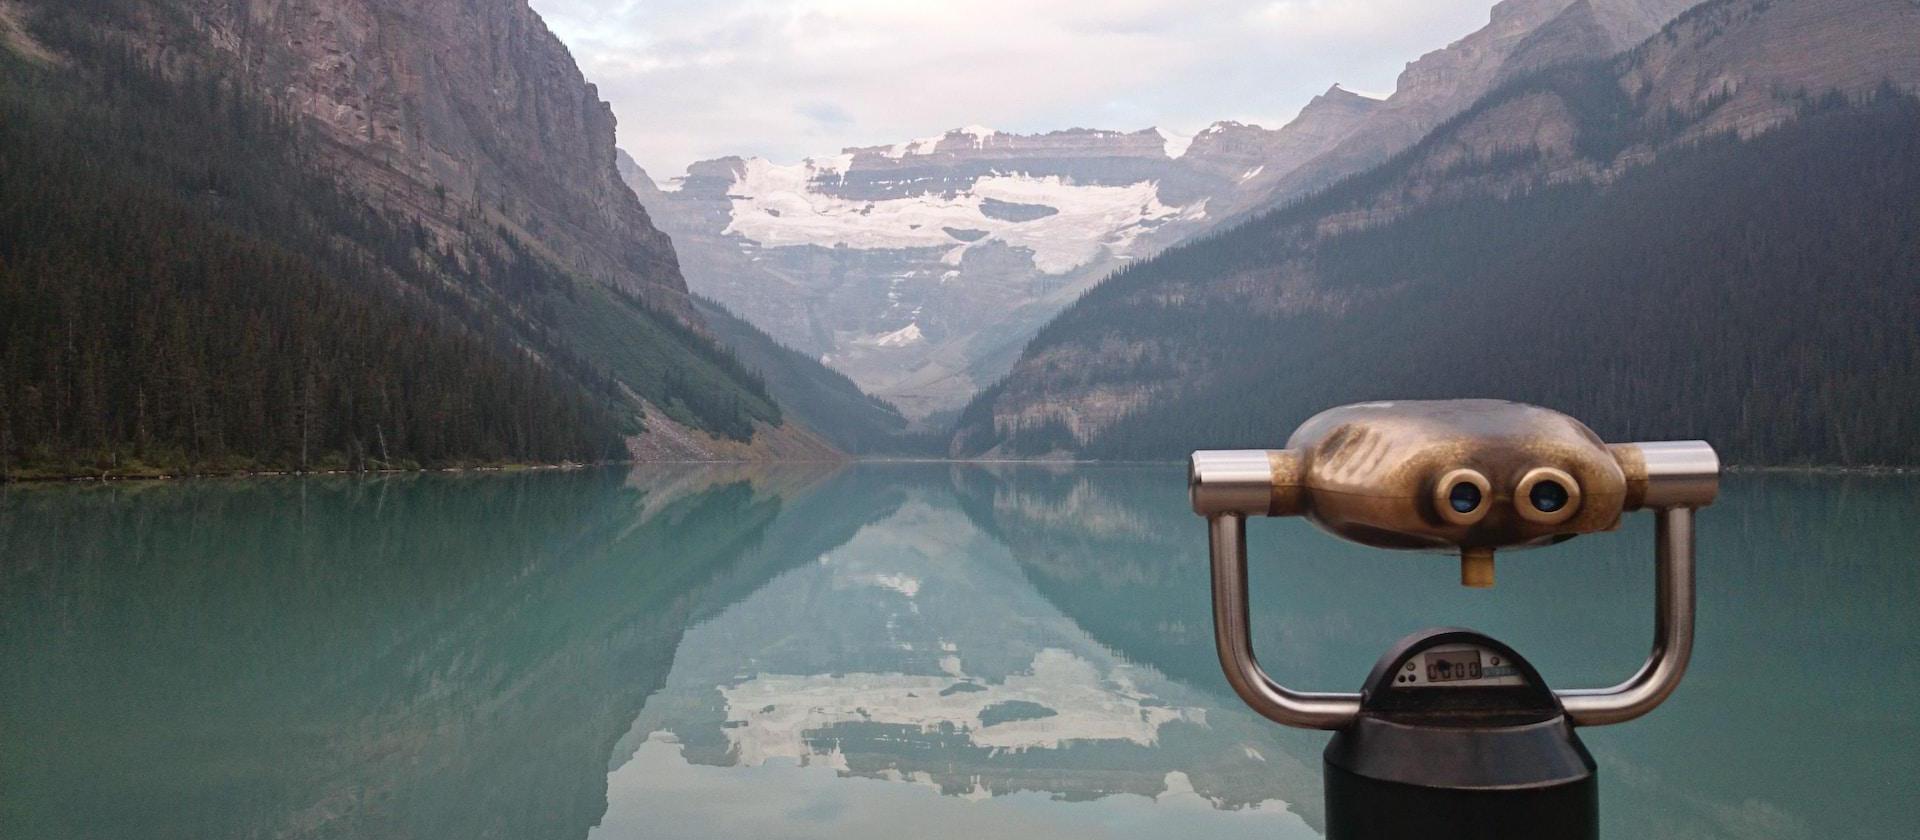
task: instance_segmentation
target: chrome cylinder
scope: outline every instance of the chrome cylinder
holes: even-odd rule
[[[1245,515],[1268,515],[1271,508],[1275,485],[1272,453],[1266,450],[1218,450],[1194,452],[1190,462],[1189,479],[1190,502],[1195,513],[1207,517],[1230,513]]]
[[[1644,470],[1644,492],[1637,507],[1654,509],[1673,508],[1696,508],[1710,505],[1716,500],[1721,467],[1717,454],[1707,442],[1695,440],[1639,443],[1624,445],[1637,450]]]

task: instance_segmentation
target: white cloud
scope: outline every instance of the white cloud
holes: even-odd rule
[[[1203,5],[1181,0],[979,0],[962,3],[895,0],[533,0],[622,119],[621,142],[656,176],[672,175],[694,160],[741,153],[788,161],[849,146],[891,143],[974,122],[1023,132],[1078,126],[1133,130],[1155,124],[1185,134],[1220,118],[1277,126],[1334,81],[1360,90],[1390,90],[1403,63],[1483,25],[1492,2],[1435,3],[1430,0],[1228,0]]]

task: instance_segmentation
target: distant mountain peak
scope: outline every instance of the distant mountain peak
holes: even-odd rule
[[[1296,117],[1277,129],[1229,120],[1216,122],[1194,136],[1181,161],[1233,184],[1237,190],[1231,202],[1222,202],[1215,209],[1233,210],[1256,203],[1266,192],[1261,186],[1281,177],[1340,141],[1385,103],[1351,92],[1336,84],[1309,101]]]
[[[1809,424],[1791,389],[1806,380],[1869,394],[1904,392],[1856,360],[1899,357],[1881,342],[1913,324],[1910,288],[1888,294],[1906,275],[1858,267],[1898,264],[1911,243],[1916,105],[1893,92],[1920,93],[1920,2],[1880,0],[1712,0],[1663,24],[1687,0],[1509,0],[1495,10],[1495,24],[1413,64],[1398,91],[1340,145],[1273,190],[1284,199],[1324,190],[1223,234],[1130,266],[1126,275],[1078,303],[1030,344],[1012,370],[964,411],[950,453],[959,456],[1049,452],[1083,457],[1154,458],[1189,450],[1195,437],[1227,440],[1272,421],[1381,391],[1460,392],[1487,387],[1480,371],[1449,364],[1458,347],[1392,342],[1403,355],[1385,362],[1379,335],[1408,335],[1405,325],[1463,318],[1541,329],[1541,346],[1582,348],[1554,358],[1506,353],[1516,340],[1503,332],[1480,355],[1507,366],[1497,387],[1565,401],[1616,429],[1659,425],[1725,441],[1739,457],[1797,463],[1908,463],[1917,457],[1911,443],[1870,420],[1836,432],[1859,413]],[[1186,159],[1215,161],[1229,175],[1258,161],[1257,149],[1228,144],[1261,135],[1224,129],[1199,136]],[[1720,393],[1740,410],[1679,412],[1657,420],[1646,406],[1687,405],[1705,381],[1740,382]],[[1826,334],[1772,313],[1812,301],[1829,308]],[[1330,360],[1315,372],[1249,367],[1244,360],[1285,356]],[[1627,345],[1566,339],[1567,329],[1639,331]],[[1212,339],[1227,332],[1272,342],[1222,353]],[[1758,398],[1751,383],[1783,383],[1780,398]],[[1662,380],[1682,353],[1699,367]],[[1548,71],[1505,86],[1515,67]],[[1659,394],[1623,409],[1624,394]],[[1806,435],[1773,434],[1798,421]],[[1841,396],[1821,406],[1870,403]],[[1648,324],[1674,312],[1670,329]],[[1781,353],[1798,342],[1818,352]],[[1793,255],[1781,270],[1773,252]],[[1627,327],[1596,326],[1615,316]]]
[[[910,156],[931,154],[940,151],[952,151],[955,146],[976,148],[982,148],[1002,133],[995,129],[975,124],[947,130],[943,134],[911,140],[886,147],[882,154],[896,160]]]
[[[1385,98],[1365,95],[1348,89],[1336,83],[1325,92],[1312,98],[1301,110],[1298,116],[1287,124],[1292,126],[1314,118],[1320,118],[1330,114],[1369,114],[1386,103]]]
[[[1516,47],[1501,69],[1502,78],[1514,78],[1533,71],[1581,59],[1615,54],[1636,46],[1682,12],[1695,4],[1698,0],[1575,0],[1551,20],[1537,29]]]
[[[1342,100],[1358,100],[1366,102],[1383,102],[1388,96],[1365,93],[1350,89],[1336,82],[1325,91],[1310,101],[1309,108],[1315,102],[1319,102],[1323,100],[1337,101]]]

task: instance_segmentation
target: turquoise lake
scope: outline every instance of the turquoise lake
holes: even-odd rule
[[[1320,836],[1320,733],[1283,730],[1246,711],[1220,677],[1211,642],[1204,524],[1187,509],[1182,468],[868,464],[836,469],[727,467],[15,487],[0,489],[0,838],[93,838],[1307,838]],[[1699,519],[1699,627],[1693,668],[1670,703],[1632,724],[1581,731],[1600,766],[1603,831],[1608,838],[1906,838],[1920,802],[1920,479],[1738,474]],[[1274,676],[1299,687],[1352,691],[1394,639],[1432,625],[1472,626],[1516,646],[1559,688],[1611,684],[1640,664],[1652,632],[1651,517],[1637,515],[1620,531],[1502,558],[1496,589],[1464,590],[1446,556],[1376,552],[1340,543],[1297,521],[1252,526],[1255,647]]]

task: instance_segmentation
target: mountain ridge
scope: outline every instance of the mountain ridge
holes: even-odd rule
[[[953,446],[954,455],[1096,451],[1117,457],[1141,457],[1148,414],[1163,432],[1179,405],[1209,404],[1230,379],[1241,394],[1273,388],[1207,348],[1246,328],[1300,334],[1299,345],[1328,354],[1297,372],[1270,371],[1265,378],[1333,399],[1394,397],[1339,387],[1339,365],[1351,364],[1353,386],[1399,380],[1352,355],[1358,335],[1371,335],[1383,357],[1422,343],[1419,334],[1380,333],[1382,318],[1415,318],[1417,289],[1436,307],[1477,295],[1475,279],[1581,239],[1564,230],[1545,234],[1542,220],[1512,218],[1516,207],[1530,207],[1552,222],[1571,207],[1615,207],[1614,185],[1648,208],[1679,212],[1641,170],[1674,154],[1691,163],[1669,171],[1677,194],[1706,172],[1725,173],[1725,161],[1775,153],[1784,167],[1807,135],[1844,138],[1833,125],[1887,130],[1869,113],[1856,119],[1822,115],[1920,91],[1920,71],[1901,47],[1920,35],[1920,11],[1860,0],[1781,5],[1759,0],[1717,0],[1681,16],[1642,45],[1607,63],[1569,65],[1509,81],[1394,159],[1248,223],[1120,272],[1043,330],[1010,377],[970,405]],[[1866,449],[1810,434],[1790,442],[1740,429],[1726,430],[1734,456],[1751,459],[1858,458]],[[1792,137],[1755,150],[1714,140],[1711,153],[1688,150],[1715,137],[1757,138],[1796,121],[1811,114]],[[1847,223],[1866,261],[1898,252],[1899,241],[1854,233],[1869,217]],[[1222,336],[1204,340],[1184,332],[1199,312],[1212,312]],[[1584,253],[1569,266],[1614,265],[1634,251]],[[1508,381],[1493,391],[1537,396],[1547,386],[1537,379]],[[1784,240],[1805,231],[1780,217],[1754,217]],[[1541,232],[1542,240],[1523,243],[1489,228],[1498,223]],[[1662,382],[1658,369],[1639,366],[1599,376],[1615,384],[1630,374]],[[1620,397],[1610,406],[1570,405],[1619,425]],[[1696,259],[1703,240],[1671,243],[1673,260]],[[1434,372],[1414,390],[1423,393],[1461,376]],[[1447,249],[1473,246],[1493,249],[1466,263]],[[1876,294],[1895,278],[1875,276],[1858,294]],[[1160,435],[1154,457],[1177,455],[1170,438]],[[1809,271],[1834,271],[1820,252],[1810,255]],[[1828,201],[1802,184],[1794,201]],[[1483,304],[1491,312],[1539,293]],[[1673,264],[1653,264],[1639,270],[1663,277]],[[1561,315],[1605,324],[1599,312]],[[1463,227],[1441,237],[1441,219]],[[1855,218],[1831,206],[1827,218]],[[1238,417],[1225,403],[1207,409]],[[1670,216],[1674,226],[1704,223]],[[1508,316],[1528,325],[1538,314]]]
[[[1409,147],[1457,113],[1516,76],[1562,64],[1607,58],[1653,34],[1666,22],[1695,4],[1699,0],[1503,0],[1491,9],[1487,26],[1409,63],[1398,78],[1394,93],[1341,143],[1297,167],[1275,177],[1260,200],[1247,208],[1251,214],[1277,207],[1381,163]]]

